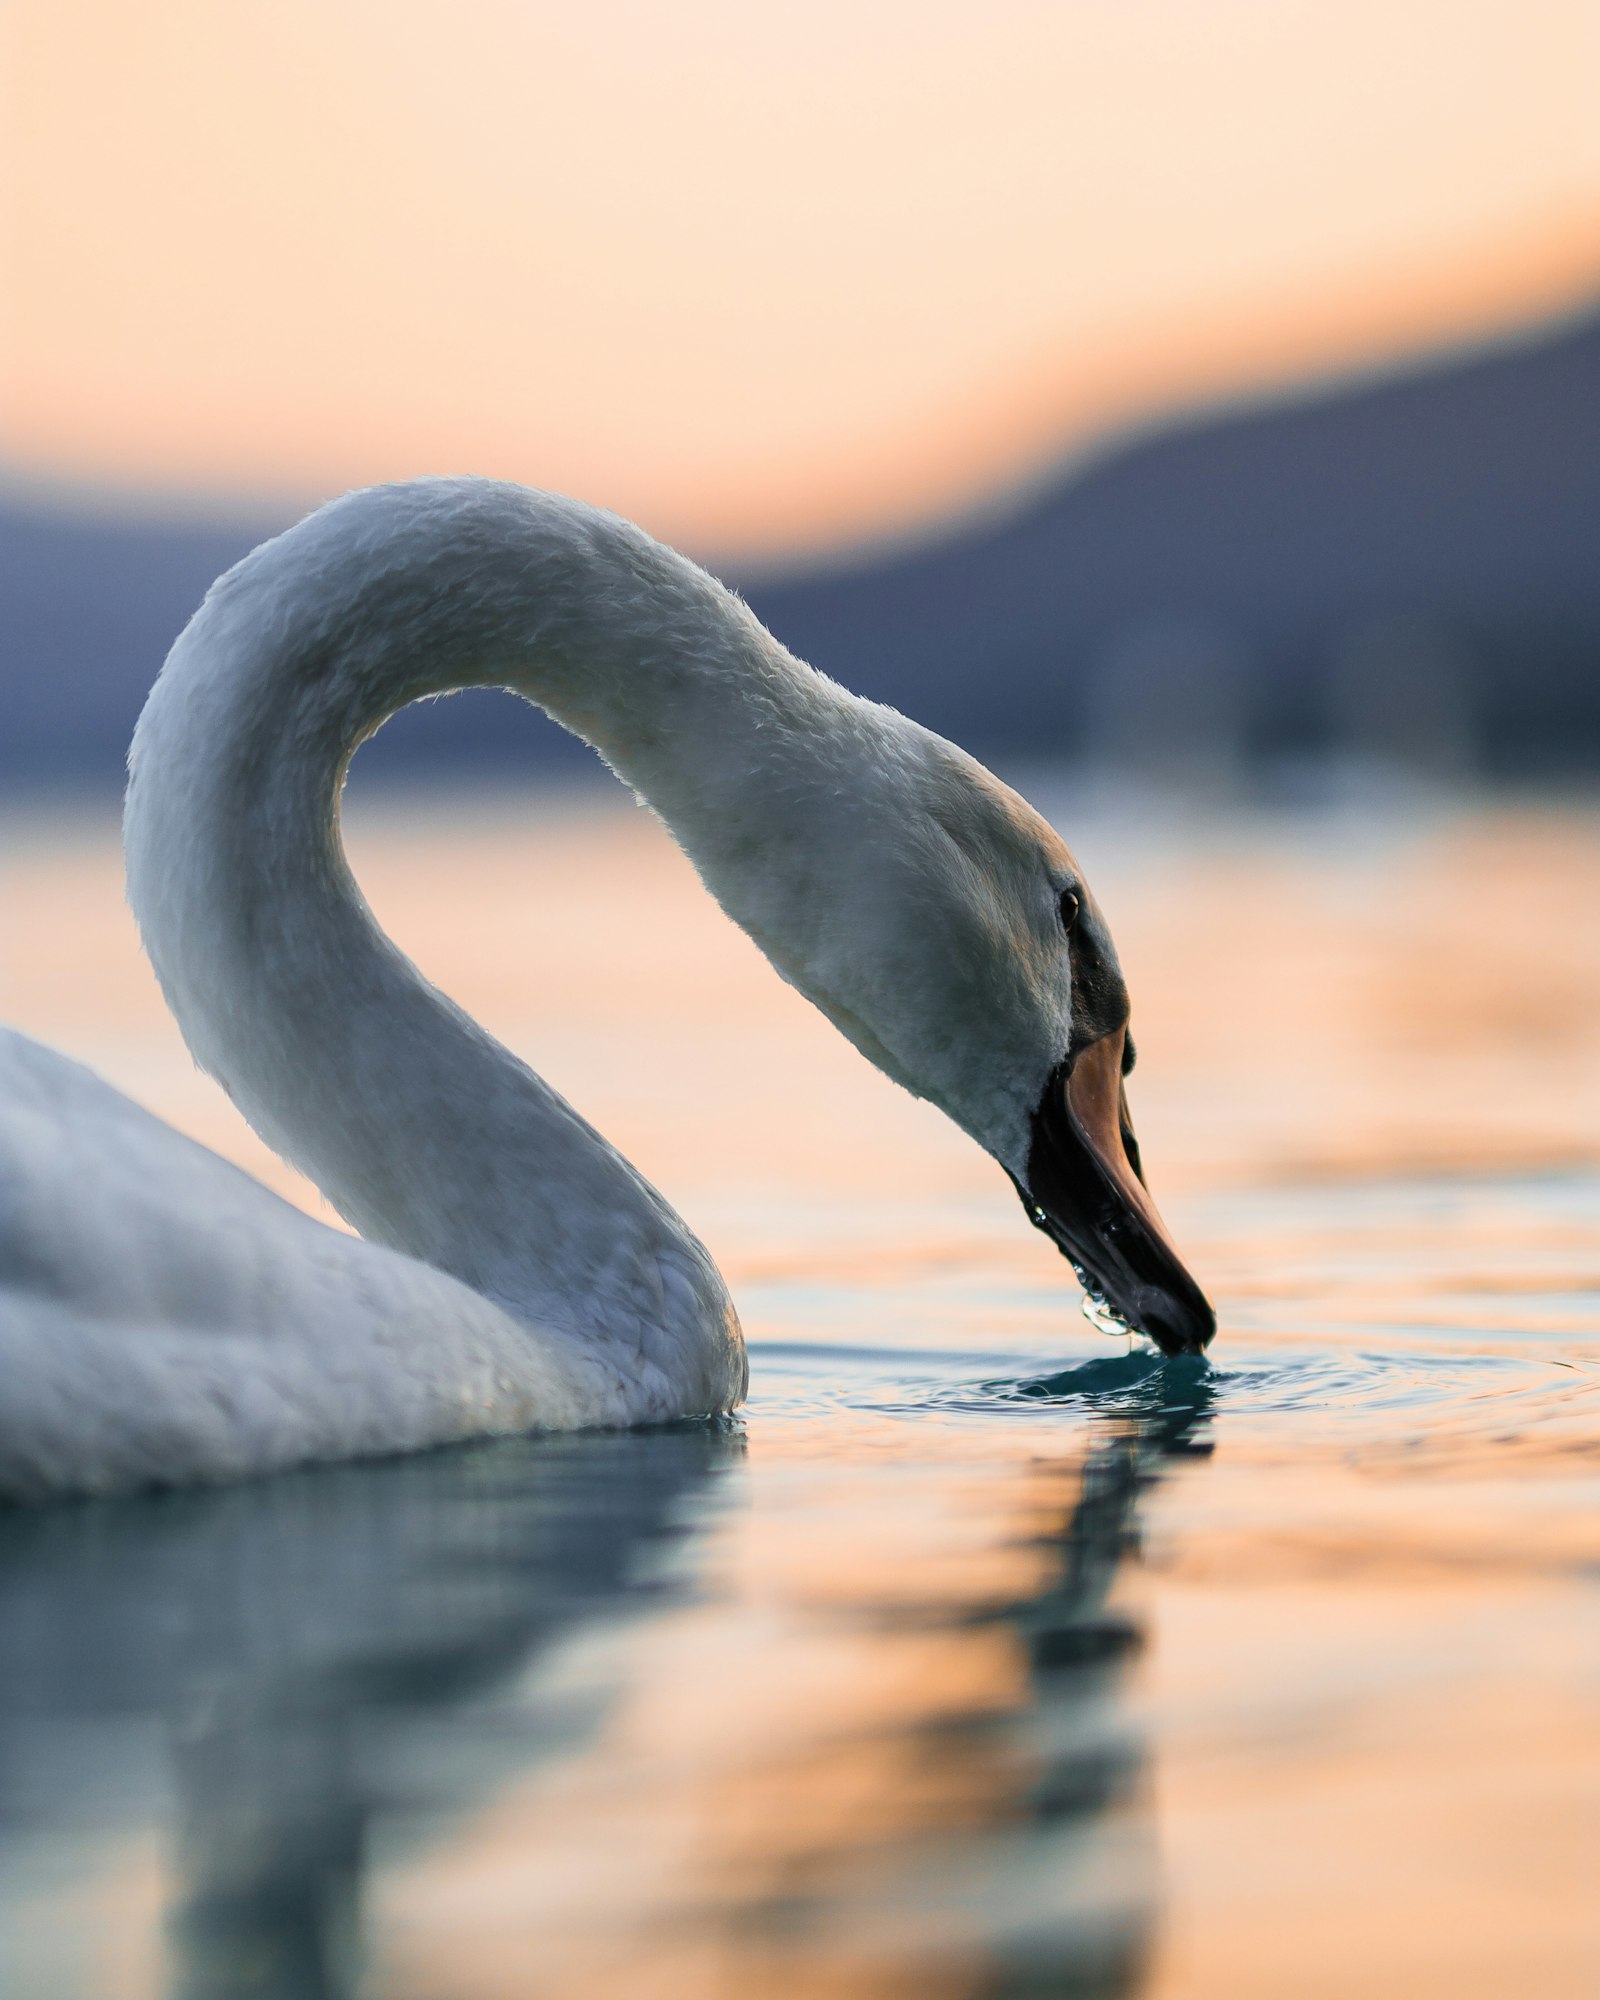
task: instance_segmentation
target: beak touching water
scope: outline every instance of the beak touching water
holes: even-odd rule
[[[1148,1335],[1168,1355],[1202,1352],[1215,1333],[1215,1312],[1183,1265],[1144,1184],[1121,1080],[1126,1029],[1120,1028],[1084,1046],[1053,1073],[1034,1118],[1027,1183],[1019,1188],[1032,1221],[1052,1238],[1077,1271],[1091,1297],[1108,1305],[1127,1325]]]

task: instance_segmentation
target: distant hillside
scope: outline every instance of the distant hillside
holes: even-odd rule
[[[1349,745],[1509,773],[1600,772],[1600,319],[1533,340],[1288,402],[1205,416],[1111,450],[1004,519],[963,527],[910,551],[779,579],[733,578],[783,640],[823,669],[984,751],[1044,756],[1085,751],[1179,763]],[[14,499],[0,503],[0,772],[14,778],[115,780],[137,710],[167,648],[212,579],[281,519],[246,528],[54,511]],[[484,696],[401,719],[384,748],[391,761],[436,766],[571,756],[548,727]]]
[[[1600,771],[1600,317],[1536,339],[1287,402],[1197,419],[1112,451],[1010,517],[882,561],[748,587],[752,604],[792,648],[854,687],[895,703],[957,739],[1039,755],[1140,739],[1213,728],[1219,704],[1246,754],[1335,744],[1428,751],[1502,772]]]

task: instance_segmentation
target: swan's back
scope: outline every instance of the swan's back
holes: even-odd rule
[[[411,1449],[488,1431],[564,1427],[582,1420],[576,1391],[601,1395],[603,1387],[582,1383],[524,1326],[447,1275],[324,1226],[139,1108],[83,1067],[13,1031],[0,1031],[0,1499],[18,1499],[229,1479],[314,1460]]]

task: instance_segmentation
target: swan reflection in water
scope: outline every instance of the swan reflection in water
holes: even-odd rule
[[[0,1843],[17,1849],[44,1820],[101,1834],[175,1796],[170,1860],[179,1877],[167,1928],[175,1994],[196,2000],[251,1994],[298,2000],[357,1991],[362,1959],[359,1913],[369,1838],[377,1820],[464,1810],[522,1763],[580,1734],[592,1717],[540,1705],[536,1691],[497,1712],[486,1699],[570,1631],[628,1604],[643,1610],[675,1586],[645,1573],[744,1447],[736,1429],[713,1422],[641,1434],[496,1442],[422,1457],[311,1470],[228,1490],[0,1514],[0,1757],[11,1778],[0,1797]]]
[[[41,1832],[80,1836],[71,1869],[89,1874],[155,1824],[166,1866],[165,1991],[184,2000],[305,2000],[387,1990],[368,1982],[393,1940],[363,1936],[363,1894],[385,1867],[425,1868],[464,1818],[551,1756],[583,1751],[611,1697],[537,1672],[541,1655],[595,1623],[680,1608],[701,1592],[696,1561],[745,1446],[735,1426],[698,1424],[643,1434],[495,1442],[414,1459],[307,1471],[238,1489],[0,1515],[0,1760],[0,1847],[24,1862]],[[1136,1532],[1140,1494],[1171,1455],[1204,1449],[1204,1371],[1134,1361],[1104,1363],[1016,1391],[1020,1400],[1090,1405],[1095,1432],[1066,1515],[1046,1530],[1044,1577],[1022,1602],[935,1604],[915,1614],[953,1631],[1000,1627],[1027,1661],[1007,1700],[902,1726],[878,1717],[902,1797],[882,1800],[850,1836],[834,1828],[804,1854],[748,1855],[719,1882],[715,1850],[762,1834],[747,1823],[718,1830],[671,1930],[699,1927],[700,1958],[736,1976],[730,1991],[806,1992],[829,1966],[874,1967],[860,1991],[897,1991],[907,1975],[930,1993],[1122,1995],[1137,1991],[1156,1899],[1139,1746],[1119,1712],[1119,1687],[1140,1635],[1107,1601]],[[856,1758],[860,1746],[808,1744],[802,1715],[761,1781],[780,1793],[797,1756]],[[0,1964],[28,1931],[24,1869],[0,1895]],[[24,1958],[6,1990],[72,2000],[64,1955],[36,1984]],[[659,1914],[646,1918],[633,1963],[648,1964]],[[545,1991],[532,1935],[524,1990]],[[648,1629],[630,1659],[650,1664]],[[883,1626],[906,1614],[865,1607]]]
[[[1140,1828],[1129,1843],[1130,1874],[1110,1894],[1097,1869],[1069,1870],[1062,1885],[1079,1893],[1047,1910],[1000,1954],[995,1974],[980,1990],[995,2000],[1028,2000],[1046,1994],[1088,2000],[1135,1994],[1141,1986],[1156,1915],[1156,1872],[1145,1812],[1144,1752],[1136,1736],[1116,1715],[1118,1681],[1144,1641],[1139,1626],[1107,1603],[1118,1573],[1140,1544],[1139,1499],[1171,1461],[1207,1454],[1213,1379],[1204,1364],[1133,1355],[1120,1360],[1094,1361],[1022,1387],[1018,1396],[1032,1402],[1087,1402],[1098,1410],[1099,1436],[1085,1460],[1076,1504],[1051,1540],[1053,1579],[1049,1587],[1011,1614],[1027,1651],[1043,1756],[1023,1806],[1033,1825],[1066,1849],[1112,1815],[1137,1815]]]
[[[1076,1450],[1027,1464],[1026,1517],[1037,1562],[1026,1590],[1000,1601],[981,1577],[940,1601],[880,1606],[876,1626],[886,1639],[907,1630],[1000,1639],[1010,1664],[952,1674],[966,1698],[924,1708],[895,1745],[867,1739],[811,1747],[813,1763],[835,1756],[837,1793],[850,1801],[862,1767],[894,1773],[900,1797],[867,1799],[825,1817],[822,1839],[793,1836],[769,1876],[792,1887],[728,1915],[750,1977],[726,1990],[784,1997],[839,1992],[940,2000],[1119,2000],[1142,1990],[1160,1903],[1145,1749],[1128,1708],[1128,1675],[1145,1639],[1140,1625],[1117,1601],[1127,1563],[1139,1553],[1142,1497],[1179,1461],[1208,1455],[1214,1379],[1205,1364],[1140,1352],[1078,1365],[1047,1378],[985,1385],[977,1394],[940,1398],[949,1406],[1046,1414],[1058,1407]]]

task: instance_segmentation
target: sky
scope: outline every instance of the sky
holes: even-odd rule
[[[1600,291],[1600,9],[1590,0],[785,0],[584,1],[476,0],[0,0],[0,472],[15,482],[195,497],[316,499],[367,480],[473,470],[581,494],[703,553],[772,555],[907,531],[1017,486],[1115,426],[1180,406],[1481,336],[1578,303]]]

